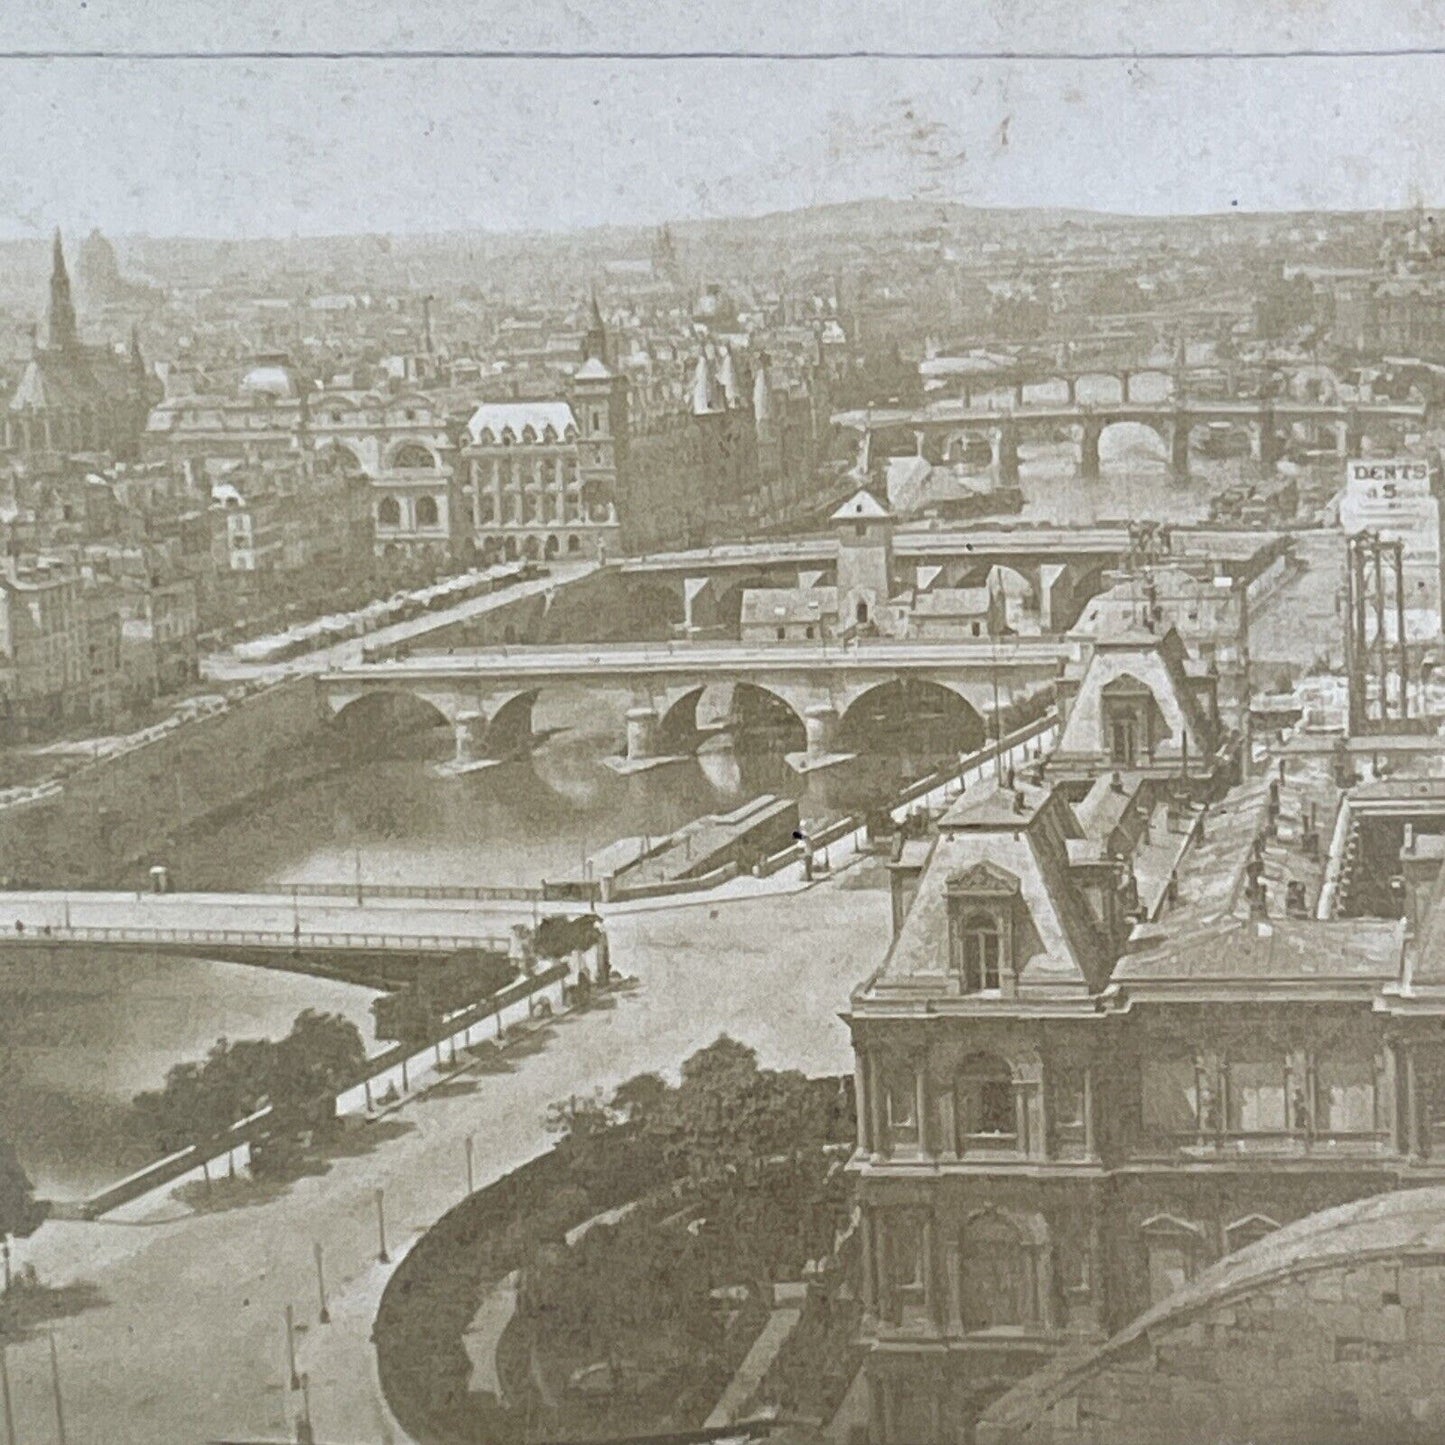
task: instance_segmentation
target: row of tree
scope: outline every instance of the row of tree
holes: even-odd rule
[[[272,1134],[317,1127],[335,1119],[335,1095],[357,1078],[367,1058],[364,1043],[355,1025],[341,1015],[307,1009],[297,1016],[289,1033],[282,1039],[217,1040],[203,1060],[178,1063],[169,1070],[162,1089],[139,1093],[133,1101],[143,1128],[165,1154],[193,1144],[208,1146],[224,1138],[234,1124],[270,1104]]]

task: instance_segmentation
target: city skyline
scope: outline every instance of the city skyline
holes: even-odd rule
[[[1428,56],[1367,59],[939,60],[546,60],[542,59],[10,60],[0,112],[12,137],[12,165],[0,189],[0,238],[48,235],[57,222],[68,232],[251,239],[366,234],[531,233],[754,216],[809,206],[880,199],[1153,216],[1321,210],[1396,210],[1442,194],[1427,139],[1445,120],[1445,95],[1420,82]]]

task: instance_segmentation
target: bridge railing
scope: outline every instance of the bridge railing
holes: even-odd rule
[[[288,951],[427,952],[451,953],[479,949],[508,952],[510,939],[473,935],[410,935],[406,934],[227,929],[199,929],[75,926],[40,924],[12,933],[0,932],[0,947],[74,943],[256,947]]]
[[[421,886],[411,885],[363,884],[359,889],[355,884],[314,882],[282,885],[273,890],[297,898],[388,899],[415,899],[422,901],[540,901],[544,898],[544,889],[536,885]]]

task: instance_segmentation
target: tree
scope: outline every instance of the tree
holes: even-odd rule
[[[279,1118],[317,1123],[329,1122],[335,1118],[335,1096],[359,1077],[367,1059],[364,1043],[357,1027],[340,1014],[305,1010],[298,1015],[289,1034],[276,1045],[268,1095]]]
[[[666,1105],[671,1091],[665,1081],[657,1073],[644,1073],[624,1082],[614,1093],[611,1103],[612,1109],[630,1122],[641,1124],[655,1118]]]
[[[595,914],[588,914],[573,918],[557,915],[542,918],[535,931],[534,944],[538,956],[555,961],[568,957],[575,953],[585,951],[595,946],[601,934],[601,923]]]
[[[147,1120],[162,1153],[168,1154],[193,1145],[201,1147],[203,1175],[209,1185],[210,1175],[204,1147],[226,1132],[237,1118],[220,1083],[221,1068],[214,1062],[225,1056],[226,1044],[222,1039],[206,1062],[186,1061],[175,1065],[168,1071],[162,1090],[139,1093],[134,1102],[141,1115]]]
[[[13,1147],[7,1139],[0,1137],[0,1238],[9,1235],[28,1236],[42,1221],[45,1214],[44,1206],[35,1200],[32,1185]]]

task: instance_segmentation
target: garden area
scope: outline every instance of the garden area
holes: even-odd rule
[[[824,1421],[831,1417],[856,1368],[856,1285],[849,1280],[850,1187],[842,1168],[854,1138],[851,1080],[810,1080],[797,1073],[760,1069],[752,1049],[724,1037],[684,1062],[677,1086],[649,1074],[625,1083],[612,1097],[564,1100],[554,1110],[555,1148],[444,1215],[403,1261],[384,1294],[375,1329],[382,1386],[399,1421],[422,1445],[500,1445],[529,1438],[590,1439],[702,1426],[775,1309],[775,1285],[784,1284],[802,1303],[796,1326],[747,1403],[758,1411],[788,1399],[790,1413]],[[515,1303],[484,1351],[495,1364],[495,1390],[471,1388],[479,1342],[470,1332],[484,1302],[510,1284]]]

